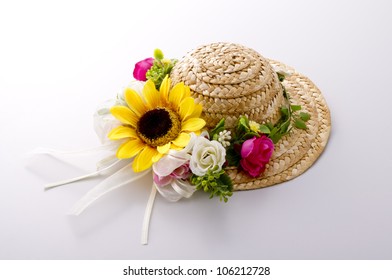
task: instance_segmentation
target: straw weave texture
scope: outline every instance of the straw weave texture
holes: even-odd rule
[[[301,105],[303,110],[310,114],[311,118],[307,123],[308,130],[294,129],[277,143],[272,157],[263,174],[257,178],[253,178],[237,168],[227,168],[227,172],[234,184],[234,190],[243,190],[254,189],[269,186],[289,180],[301,174],[311,166],[322,152],[328,140],[331,126],[329,109],[319,89],[306,77],[298,73],[294,69],[279,62],[266,59],[255,51],[240,45],[228,43],[216,43],[202,46],[189,53],[177,63],[172,72],[171,77],[174,83],[183,82],[191,88],[192,95],[203,107],[202,117],[206,120],[208,129],[214,127],[222,118],[226,118],[226,126],[230,129],[234,128],[238,119],[242,115],[247,115],[249,119],[262,123],[270,122],[274,123],[280,119],[280,107],[286,103],[280,83],[274,69],[282,70],[291,74],[285,79],[283,83],[291,98],[291,103]]]

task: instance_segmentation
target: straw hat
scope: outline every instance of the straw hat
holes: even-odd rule
[[[227,168],[227,172],[233,182],[234,190],[245,190],[266,187],[292,179],[306,171],[316,160],[324,149],[329,137],[331,125],[329,109],[319,89],[306,77],[298,73],[292,68],[282,63],[264,58],[254,50],[237,44],[227,43],[215,43],[201,46],[190,52],[175,65],[171,73],[171,78],[174,83],[183,82],[190,87],[192,95],[196,101],[203,105],[202,117],[206,120],[208,128],[214,127],[222,118],[226,118],[226,125],[229,129],[234,128],[238,119],[242,115],[247,115],[249,119],[262,124],[267,122],[276,123],[280,117],[280,108],[286,102],[280,82],[276,73],[277,70],[289,73],[283,83],[291,98],[293,104],[301,105],[303,109],[309,113],[311,117],[307,124],[307,130],[294,129],[277,143],[271,160],[260,177],[253,178],[237,168]]]

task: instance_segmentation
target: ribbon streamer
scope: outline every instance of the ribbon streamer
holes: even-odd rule
[[[74,215],[78,215],[82,212],[95,201],[104,195],[113,190],[135,181],[141,178],[150,172],[149,170],[139,173],[134,173],[131,167],[131,163],[130,163],[104,180],[95,187],[88,192],[74,205],[70,211],[70,214]]]
[[[44,190],[48,190],[53,188],[56,187],[67,184],[79,181],[85,179],[93,177],[98,175],[105,171],[106,171],[114,167],[121,162],[120,160],[116,160],[115,162],[109,165],[94,172],[83,175],[69,179],[64,180],[52,183],[45,185]]]
[[[146,206],[143,222],[141,239],[141,243],[142,245],[146,245],[148,243],[148,239],[149,227],[151,216],[152,210],[154,203],[157,191],[155,183],[153,183],[152,189],[150,194],[148,202]]]
[[[120,169],[114,172],[115,167],[125,161],[116,159],[115,155],[109,155],[96,163],[97,169],[96,171],[76,177],[52,183],[45,185],[44,190],[48,190],[59,186],[79,181],[99,175],[106,172],[112,175],[106,178],[83,196],[70,210],[69,214],[74,215],[80,215],[83,211],[100,198],[111,191],[140,179],[150,173],[151,169],[138,173],[133,172],[131,165],[131,161]],[[153,183],[150,195],[145,210],[142,228],[141,240],[141,244],[146,245],[148,242],[149,228],[153,206],[155,201],[157,191],[166,199],[173,202],[177,201],[183,197],[188,198],[192,195],[195,190],[194,186],[192,186],[180,180],[173,180],[170,184],[160,187]],[[104,151],[110,151],[114,145],[103,145],[98,147],[75,151],[63,151],[51,149],[39,148],[30,153],[30,155],[43,154],[48,154],[52,156],[60,158],[65,155],[78,156],[95,155],[99,152]]]
[[[117,146],[116,146],[112,144],[105,144],[107,145],[102,145],[91,148],[81,149],[80,150],[66,151],[54,149],[39,147],[35,149],[28,154],[31,156],[33,156],[37,154],[48,154],[54,156],[62,155],[66,155],[81,156],[89,154],[95,154],[100,151],[106,151],[115,150]]]

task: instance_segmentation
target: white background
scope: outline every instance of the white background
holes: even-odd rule
[[[392,56],[392,35],[391,5],[389,1],[167,1],[144,1],[0,1],[0,259],[392,259],[392,185],[389,180],[392,164],[390,105],[392,101],[390,87]],[[152,216],[148,246],[139,245],[142,220],[150,189],[149,179],[114,191],[93,205],[79,217],[65,215],[71,206],[101,180],[90,180],[44,192],[43,184],[82,174],[87,171],[65,165],[53,159],[49,162],[26,160],[26,154],[38,146],[69,150],[99,146],[92,124],[92,115],[99,104],[112,97],[131,80],[134,63],[152,55],[154,48],[160,47],[167,57],[180,57],[198,45],[219,41],[236,42],[251,47],[267,57],[282,61],[309,77],[319,86],[329,105],[332,117],[332,132],[326,151],[309,171],[294,180],[265,189],[235,193],[227,204],[212,200],[202,193],[176,203],[170,203],[158,196]]]

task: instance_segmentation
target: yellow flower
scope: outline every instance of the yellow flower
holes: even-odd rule
[[[259,130],[260,124],[254,121],[249,121],[249,125],[251,130],[257,133],[258,131],[259,133]]]
[[[189,142],[191,132],[198,134],[205,125],[205,121],[200,117],[202,110],[202,106],[195,103],[194,99],[190,96],[190,89],[182,83],[176,84],[170,91],[171,81],[167,76],[163,81],[159,90],[156,90],[154,83],[150,80],[147,81],[143,89],[143,96],[141,96],[135,91],[129,88],[125,90],[124,95],[127,106],[115,106],[110,109],[112,115],[120,121],[122,125],[113,129],[108,136],[111,140],[127,139],[124,143],[120,145],[117,151],[117,157],[122,159],[135,157],[132,165],[134,172],[139,172],[149,168],[165,154],[171,149],[180,150],[184,148]]]

